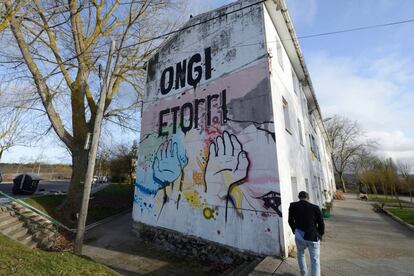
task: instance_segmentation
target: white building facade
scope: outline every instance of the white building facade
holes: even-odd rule
[[[321,206],[332,199],[334,189],[334,180],[330,156],[320,112],[308,73],[283,1],[269,1],[243,0],[192,18],[181,31],[167,41],[148,63],[147,76],[147,88],[142,113],[142,124],[133,216],[135,223],[173,230],[178,232],[258,254],[286,256],[294,245],[294,238],[287,222],[289,203],[297,200],[298,191],[305,190],[309,192],[312,202]]]

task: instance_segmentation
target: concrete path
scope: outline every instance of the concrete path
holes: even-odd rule
[[[384,214],[375,213],[372,209],[371,203],[357,200],[355,195],[349,195],[345,201],[335,201],[332,217],[326,220],[326,234],[321,245],[321,267],[322,275],[414,275],[414,233]],[[259,267],[253,275],[299,275],[296,260],[290,258],[283,262],[273,258],[267,258]]]
[[[82,253],[96,261],[104,264],[119,272],[123,275],[214,275],[215,268],[206,264],[204,265],[182,257],[178,257],[172,254],[159,249],[149,244],[140,242],[132,232],[132,217],[131,213],[127,213],[109,222],[92,229],[86,233],[86,244]]]

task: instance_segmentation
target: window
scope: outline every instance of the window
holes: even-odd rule
[[[292,199],[293,201],[297,201],[298,197],[298,193],[297,178],[295,177],[291,177],[291,181],[292,195]]]
[[[310,192],[309,182],[308,178],[305,178],[305,181],[306,191],[309,195],[310,197],[311,195],[311,190]]]
[[[297,122],[298,120],[298,132],[300,144],[303,146],[304,144],[303,138],[302,125],[300,120],[298,118]]]
[[[311,126],[313,129],[314,130],[316,130],[314,118],[311,114],[310,118],[310,122]]]
[[[285,123],[285,127],[286,131],[292,134],[291,129],[290,117],[288,104],[286,100],[282,97],[283,105],[284,119]]]
[[[300,86],[299,81],[296,75],[296,74],[292,68],[292,78],[294,91],[296,95],[298,95],[298,91],[300,91]]]
[[[311,150],[314,154],[317,159],[320,160],[319,151],[318,146],[314,137],[312,134],[309,134],[309,137]]]
[[[277,38],[276,38],[277,54],[278,61],[280,66],[282,70],[284,70],[283,61],[283,50],[282,45],[279,39]]]
[[[311,151],[314,152],[314,144],[313,143],[314,139],[312,134],[309,134],[309,138],[310,146]]]
[[[303,111],[304,117],[307,113],[308,115],[308,110],[307,101],[306,97],[304,93],[302,93],[302,95],[303,99],[302,97],[303,102],[302,105],[303,103],[302,109],[303,107]]]
[[[318,205],[320,205],[320,191],[319,193],[320,189],[319,188],[318,177],[314,176],[313,190],[313,194],[317,196],[313,198],[317,201],[315,203]]]

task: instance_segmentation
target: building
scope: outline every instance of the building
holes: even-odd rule
[[[245,0],[236,2],[204,14],[191,18],[181,31],[166,41],[148,63],[146,92],[142,114],[142,125],[133,216],[135,224],[145,225],[174,230],[185,235],[190,235],[239,249],[260,254],[286,256],[294,245],[294,237],[288,225],[287,215],[290,202],[296,201],[298,192],[304,189],[310,193],[312,202],[321,206],[332,199],[334,189],[334,180],[329,151],[320,111],[306,66],[284,1],[267,1]]]

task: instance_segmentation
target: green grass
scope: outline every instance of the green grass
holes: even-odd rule
[[[394,196],[390,196],[386,197],[383,195],[369,195],[368,197],[370,201],[376,201],[382,203],[397,203],[398,205],[398,201]],[[404,200],[401,200],[400,198],[401,203],[409,203]]]
[[[97,263],[92,260],[80,257],[67,252],[63,253],[46,252],[36,249],[30,249],[0,234],[0,275],[118,275],[117,273],[104,266]]]
[[[396,216],[400,218],[406,222],[414,226],[414,208],[406,208],[402,209],[398,208],[388,208],[390,209],[386,209]]]
[[[96,193],[90,203],[88,211],[88,218],[87,223],[89,224],[103,219],[129,209],[132,209],[133,204],[133,200],[134,186],[129,184],[112,184],[106,188]]]
[[[90,224],[132,208],[133,202],[133,192],[134,188],[133,185],[127,184],[112,184],[93,195],[89,203],[87,224]],[[48,195],[45,196],[29,198],[24,199],[25,202],[37,209],[42,211],[59,220],[61,220],[60,215],[54,210],[61,204],[65,197],[62,195]],[[70,227],[74,227],[74,225],[70,225]]]
[[[45,196],[29,198],[24,199],[23,201],[37,209],[51,215],[52,216],[54,216],[54,211],[57,206],[62,202],[65,196],[61,195],[49,195]]]

